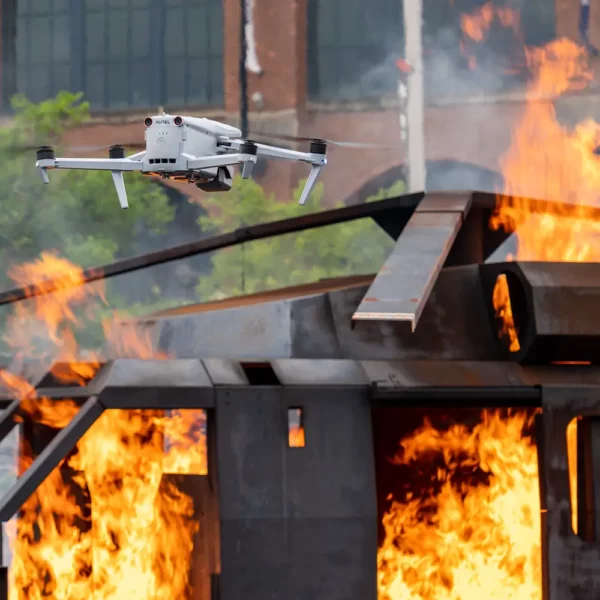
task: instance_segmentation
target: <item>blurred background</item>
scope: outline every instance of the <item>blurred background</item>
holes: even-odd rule
[[[83,267],[97,266],[247,225],[397,195],[411,188],[410,169],[422,172],[427,190],[472,189],[499,191],[504,187],[500,160],[511,143],[511,133],[526,105],[531,72],[527,50],[565,36],[584,45],[594,66],[594,38],[600,35],[600,13],[592,11],[582,31],[580,0],[330,0],[2,0],[0,155],[4,166],[0,173],[0,288],[15,287],[13,268],[50,251]],[[121,144],[133,152],[144,142],[144,117],[164,111],[174,114],[204,116],[241,127],[247,122],[250,138],[269,140],[269,135],[306,136],[375,144],[381,147],[362,149],[329,146],[329,164],[307,207],[295,204],[308,169],[299,164],[260,160],[251,181],[236,180],[231,193],[210,195],[191,185],[127,174],[126,179],[131,209],[120,210],[109,172],[53,173],[52,184],[44,187],[35,169],[35,145],[52,144],[69,156],[106,156],[106,145]],[[108,281],[105,309],[135,314],[341,275],[377,272],[392,243],[376,225],[367,220],[229,249],[168,264]],[[584,89],[553,100],[562,119],[573,123],[595,114],[597,90],[594,81]],[[420,75],[419,85],[409,83],[415,71]],[[286,147],[303,148],[302,144],[277,142]],[[87,339],[86,344],[100,344],[101,337]]]

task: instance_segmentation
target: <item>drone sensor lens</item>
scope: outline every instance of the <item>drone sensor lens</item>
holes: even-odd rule
[[[174,122],[176,126],[180,126],[183,124],[183,120],[182,117],[178,116],[176,118],[175,116]]]
[[[149,118],[149,117],[145,119],[145,124],[148,128],[149,127],[151,126],[153,122],[151,118]]]

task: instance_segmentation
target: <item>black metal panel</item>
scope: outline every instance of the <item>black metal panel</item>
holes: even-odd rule
[[[285,472],[283,454],[287,440],[282,388],[224,388],[216,390],[216,414],[217,458],[219,485],[219,501],[221,520],[221,575],[220,584],[221,600],[238,600],[242,598],[290,598],[288,585],[289,563],[286,524],[287,512],[284,497]]]
[[[302,598],[337,600],[376,600],[376,520],[375,487],[368,387],[293,390],[275,387],[225,388],[217,390],[217,436],[222,544],[221,600],[236,600],[243,597]],[[286,406],[302,406],[305,412],[306,447],[288,448]]]
[[[377,510],[369,388],[365,386],[352,387],[300,388],[284,388],[285,406],[302,408],[306,445],[300,448],[285,448],[287,505],[289,513],[288,525],[291,537],[289,551],[291,563],[289,588],[292,597],[337,600],[377,600]]]
[[[400,323],[361,322],[352,327],[351,319],[365,292],[364,287],[329,293],[337,340],[345,358],[376,360],[402,359],[407,360],[495,360],[497,351],[487,324],[487,315],[477,265],[443,269],[439,276],[415,332],[411,333],[409,328]],[[298,314],[294,319],[294,323],[311,316]]]
[[[600,597],[600,545],[586,542],[574,533],[571,526],[570,496],[566,429],[568,424],[575,416],[600,415],[600,386],[581,386],[565,387],[543,386],[542,391],[542,413],[541,420],[542,436],[541,467],[540,478],[543,482],[547,496],[541,506],[546,506],[548,595],[544,600],[585,600]]]
[[[178,409],[201,409],[212,408],[214,404],[213,389],[209,388],[161,387],[142,387],[130,388],[109,386],[99,396],[106,409]]]

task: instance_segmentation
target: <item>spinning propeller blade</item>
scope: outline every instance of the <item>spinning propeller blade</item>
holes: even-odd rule
[[[332,140],[316,137],[295,136],[265,132],[252,132],[251,134],[256,137],[261,137],[269,139],[293,142],[311,142],[317,140],[324,142],[329,145],[345,148],[362,149],[401,149],[401,144],[393,144],[389,145],[369,143]]]

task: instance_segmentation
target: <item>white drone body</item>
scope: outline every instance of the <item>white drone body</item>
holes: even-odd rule
[[[304,162],[310,164],[312,168],[301,196],[299,203],[304,204],[310,195],[323,167],[327,164],[325,142],[318,140],[312,141],[309,152],[302,152],[241,140],[242,132],[234,127],[204,118],[163,115],[145,118],[145,151],[125,157],[124,147],[114,146],[109,149],[109,158],[104,159],[86,158],[56,158],[52,148],[45,146],[38,150],[36,165],[40,170],[44,183],[49,183],[47,169],[82,169],[111,171],[121,207],[129,208],[123,176],[123,172],[134,171],[189,182],[206,191],[214,192],[229,191],[232,185],[232,168],[236,165],[241,165],[243,179],[249,178],[259,156]]]

